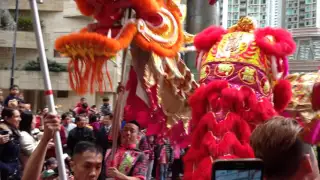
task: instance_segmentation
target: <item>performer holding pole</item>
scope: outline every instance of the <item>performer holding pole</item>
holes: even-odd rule
[[[118,100],[117,98],[115,109],[115,118],[113,118],[113,127],[112,132],[111,134],[113,143],[112,145],[112,149],[111,156],[113,160],[117,149],[118,137],[120,129],[122,118],[123,120],[124,105],[125,107],[126,100],[124,92],[125,92],[125,89],[121,89],[123,90],[119,92]],[[122,86],[126,81],[127,75],[124,74],[128,71],[126,71],[127,61],[126,61],[128,50],[128,48],[127,48],[123,50],[122,57],[122,62],[121,79],[120,86]],[[126,10],[125,16],[123,20],[123,25],[131,16],[131,9],[127,9],[129,10]]]
[[[31,11],[32,9],[33,21],[33,26],[35,31],[37,46],[39,51],[40,57],[40,62],[41,68],[43,75],[44,80],[45,92],[46,97],[48,106],[49,107],[49,111],[53,113],[56,113],[53,94],[49,72],[48,68],[46,55],[45,50],[40,22],[37,4],[36,0],[29,0]],[[59,132],[57,132],[56,131],[54,141],[55,139],[55,144],[56,156],[58,161],[59,173],[59,179],[62,180],[67,180],[64,160],[62,156],[63,153],[62,148],[60,136]],[[44,3],[42,2],[44,1],[40,0],[39,3]]]

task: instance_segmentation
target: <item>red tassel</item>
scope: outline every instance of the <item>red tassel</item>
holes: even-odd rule
[[[287,80],[279,80],[275,86],[273,91],[274,95],[273,97],[274,107],[277,112],[282,112],[287,106],[290,102],[292,97],[292,91],[290,82]]]
[[[320,110],[320,83],[315,83],[313,87],[312,95],[311,97],[312,107],[314,111],[316,111]]]

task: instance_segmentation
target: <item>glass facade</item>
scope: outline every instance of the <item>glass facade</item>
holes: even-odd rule
[[[310,27],[316,27],[316,23],[317,15],[316,11],[317,9],[317,0],[286,0],[286,19],[287,25],[285,26],[289,29],[299,28]]]

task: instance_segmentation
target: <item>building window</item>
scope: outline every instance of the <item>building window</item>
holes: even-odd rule
[[[287,10],[286,14],[289,15],[293,15],[293,9],[287,9]]]
[[[305,9],[306,9],[306,12],[312,11],[310,10],[312,9],[310,5],[307,5]]]
[[[57,91],[57,98],[68,98],[68,95],[69,91]]]
[[[312,0],[305,0],[305,3],[308,4],[312,3]]]
[[[311,18],[311,13],[309,12],[308,11],[305,15],[306,18]]]

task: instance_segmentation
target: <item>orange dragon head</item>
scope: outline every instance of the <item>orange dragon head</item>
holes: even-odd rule
[[[182,14],[179,8],[180,0],[87,0],[76,0],[76,4],[83,15],[92,16],[97,20],[97,23],[90,24],[79,32],[57,38],[55,45],[56,50],[66,56],[71,58],[68,69],[69,69],[70,81],[71,87],[79,94],[83,94],[90,90],[91,94],[97,90],[102,91],[105,89],[104,80],[104,75],[101,70],[106,61],[115,57],[118,52],[126,48],[132,43],[144,50],[151,51],[160,56],[165,57],[175,57],[179,51],[184,41],[184,32],[181,24]]]

